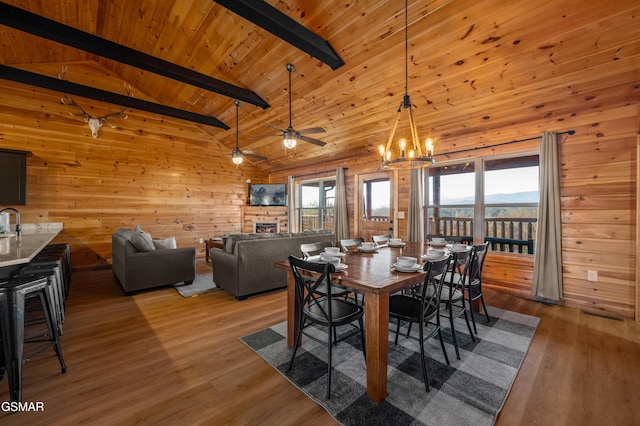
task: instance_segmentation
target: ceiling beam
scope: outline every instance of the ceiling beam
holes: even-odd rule
[[[319,36],[266,2],[262,0],[212,0],[227,9],[244,18],[321,61],[328,65],[334,70],[342,66],[344,62],[328,42]]]
[[[227,130],[230,127],[214,117],[207,116],[135,98],[128,96],[70,82],[15,68],[0,64],[0,78],[52,90],[114,104],[139,110],[141,110],[220,128]]]
[[[0,24],[73,47],[138,68],[238,100],[267,109],[270,105],[254,92],[208,76],[130,48],[63,24],[4,3],[0,1]]]

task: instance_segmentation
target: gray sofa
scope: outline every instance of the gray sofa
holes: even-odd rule
[[[245,299],[247,296],[275,289],[286,287],[286,271],[275,267],[275,263],[287,259],[289,255],[301,256],[300,244],[324,241],[335,243],[335,235],[331,231],[318,230],[320,231],[306,231],[302,233],[269,233],[247,234],[232,234],[225,237],[224,249],[210,248],[210,255],[212,262],[214,281],[216,285],[233,294],[239,300]]]
[[[150,235],[146,233],[147,238],[139,234],[144,233],[120,227],[112,236],[112,265],[113,271],[125,292],[129,294],[142,290],[183,282],[187,284],[192,283],[195,277],[196,247],[175,248],[175,239],[169,247],[165,246],[168,240],[153,240],[149,245]]]

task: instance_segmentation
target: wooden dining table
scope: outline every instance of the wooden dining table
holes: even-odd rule
[[[425,263],[420,257],[428,252],[430,246],[425,243],[406,242],[402,247],[381,247],[372,252],[348,251],[342,258],[342,263],[348,266],[343,271],[332,274],[332,282],[360,291],[364,293],[367,382],[367,396],[376,403],[382,402],[387,397],[388,326],[389,320],[389,295],[424,279],[424,273],[422,269],[416,272],[400,272],[391,267],[399,256],[417,257],[419,263]],[[276,267],[287,270],[287,339],[289,347],[293,347],[298,325],[298,309],[293,276],[287,259],[276,263]]]

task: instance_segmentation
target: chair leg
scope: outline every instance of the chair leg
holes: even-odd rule
[[[480,298],[483,308],[484,312],[486,316],[488,324],[490,322],[490,318],[487,310],[486,307],[484,299],[482,294],[481,292]]]
[[[300,341],[301,333],[302,333],[303,321],[300,321],[299,328],[298,328],[294,342],[293,352],[292,352],[290,360],[288,367],[288,371],[290,371],[298,348],[298,342]]]
[[[468,296],[469,305],[469,309],[473,325],[474,331],[477,335],[477,330],[474,313],[473,310],[473,306],[472,301],[473,303],[471,287],[467,289],[468,293],[469,297]],[[467,322],[468,324],[468,319]]]
[[[422,321],[420,324],[420,332],[419,330],[420,338],[420,348],[421,364],[424,386],[425,384],[425,391],[430,392],[426,367],[424,347],[424,331],[423,333],[424,325]]]
[[[448,365],[450,365],[450,363],[447,352],[446,351],[441,328],[438,325],[438,332],[439,338],[443,352],[444,357],[447,364]]]
[[[460,360],[459,348],[458,347],[454,323],[452,306],[450,304],[449,309],[449,317],[451,332],[457,359]]]
[[[330,330],[327,332],[328,338],[328,342],[327,369],[327,373],[326,396],[326,400],[330,399],[331,378],[332,362],[332,347],[334,342],[332,342],[332,334]]]
[[[400,327],[400,320],[398,317],[397,321],[397,325],[395,339],[394,343],[396,346],[398,342],[398,338]]]
[[[470,335],[473,341],[476,342],[475,337],[473,332],[468,318],[467,311],[466,307],[464,307],[465,303],[462,299],[463,305],[463,312],[464,316],[468,329]],[[471,316],[473,321],[473,313],[471,307],[470,307],[469,311],[471,311]],[[474,321],[474,325],[475,327],[475,323]]]

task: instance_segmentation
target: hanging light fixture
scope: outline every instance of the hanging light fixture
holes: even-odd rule
[[[244,156],[242,152],[239,148],[239,132],[238,128],[239,118],[238,109],[239,111],[240,102],[236,100],[234,103],[236,108],[236,146],[232,153],[232,160],[235,165],[239,165],[243,163],[243,158]]]
[[[402,101],[397,111],[397,115],[390,135],[386,145],[380,145],[379,150],[382,169],[396,169],[419,168],[428,167],[435,164],[434,155],[434,146],[433,141],[430,137],[425,140],[424,145],[420,144],[412,106],[408,90],[408,0],[405,0],[405,93]],[[408,116],[410,139],[408,142],[404,137],[398,141],[397,152],[395,155],[392,151],[392,144],[397,129],[401,114],[406,109]]]
[[[297,144],[297,140],[296,135],[291,123],[292,119],[292,112],[291,75],[295,70],[294,66],[291,64],[287,64],[288,78],[288,91],[289,103],[288,101],[289,109],[289,126],[283,134],[283,144],[286,149],[291,149],[295,148]]]

